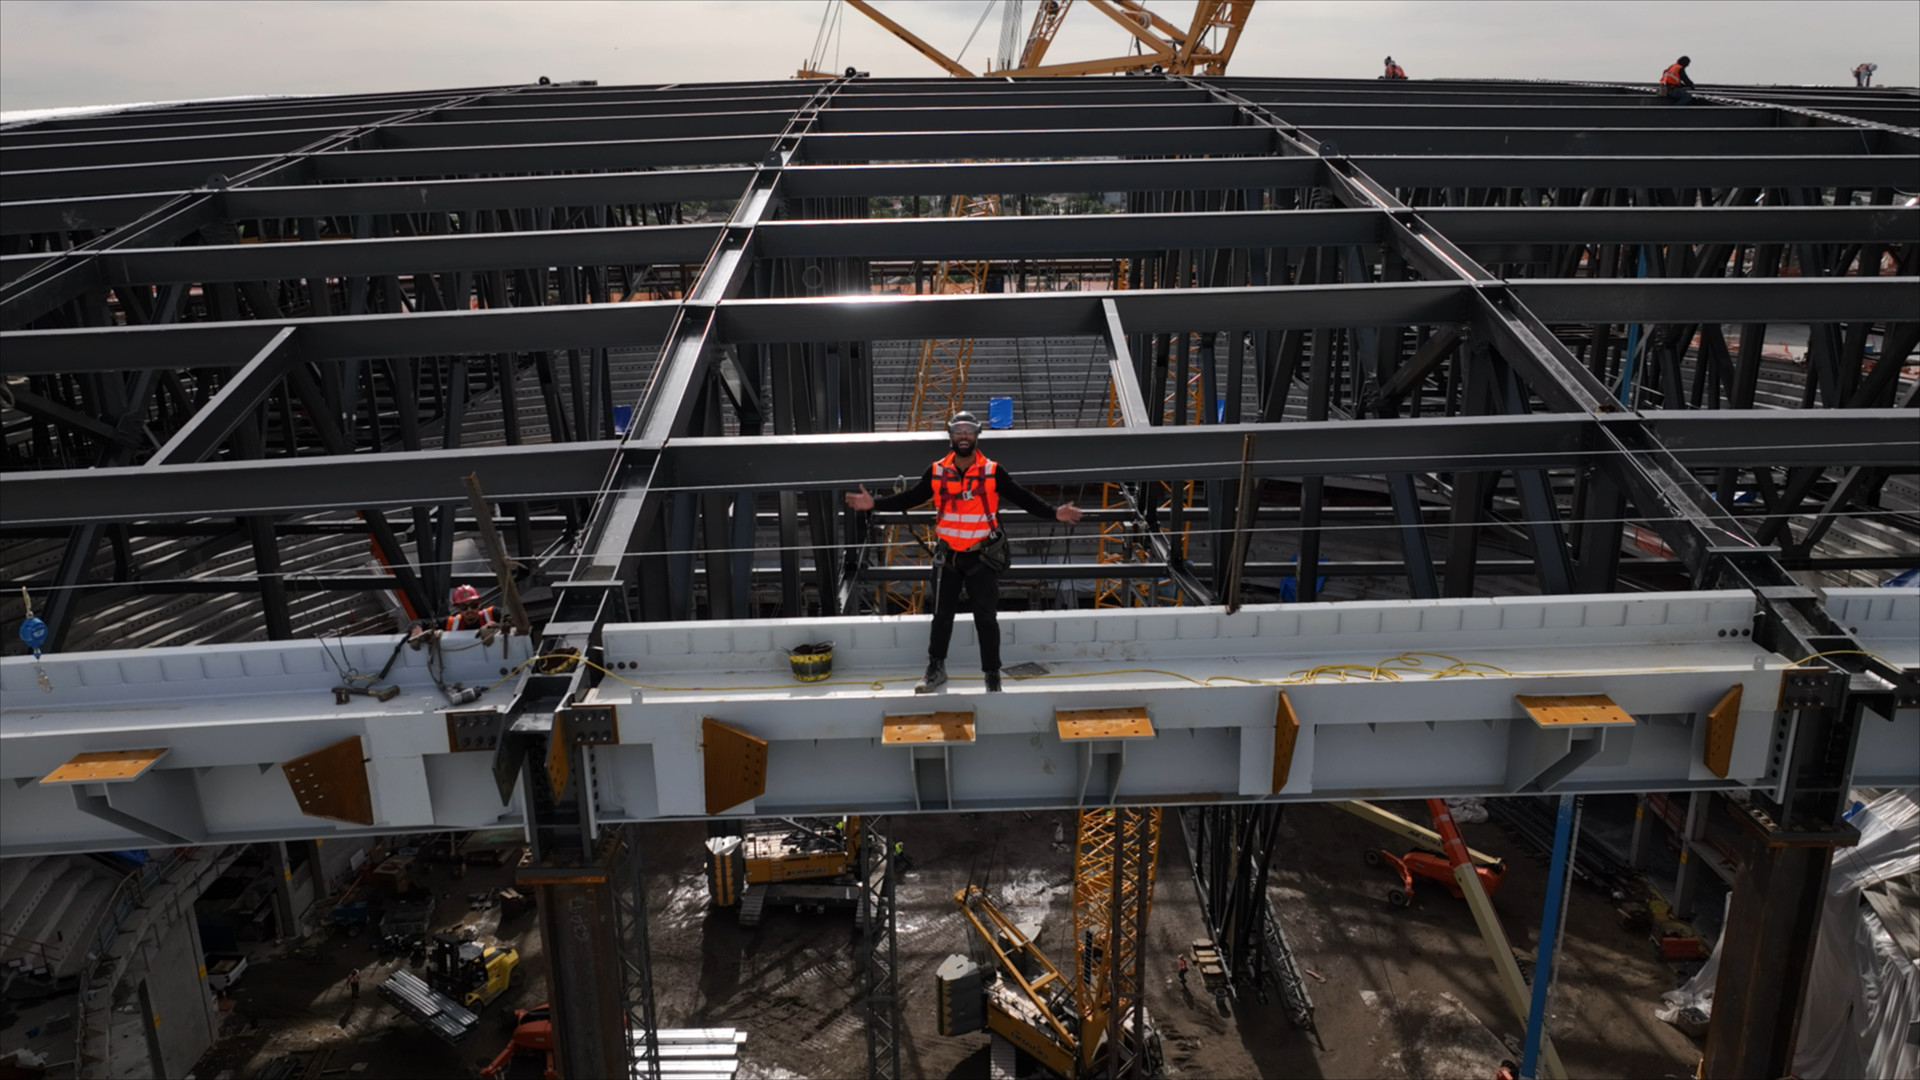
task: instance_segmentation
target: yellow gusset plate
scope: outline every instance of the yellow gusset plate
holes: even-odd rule
[[[1131,707],[1071,710],[1056,709],[1056,723],[1060,737],[1065,740],[1153,737],[1154,730],[1146,707]]]
[[[974,742],[975,738],[974,713],[957,711],[893,715],[886,715],[883,721],[882,744],[887,745],[922,743]]]
[[[77,755],[42,779],[39,783],[50,784],[125,781],[137,778],[168,752],[167,748],[85,752]]]
[[[1516,700],[1532,717],[1537,724],[1543,727],[1607,725],[1631,725],[1635,722],[1632,716],[1605,695],[1565,695],[1543,696],[1517,695]]]

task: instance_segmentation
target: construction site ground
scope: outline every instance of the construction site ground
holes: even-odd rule
[[[1167,818],[1152,916],[1148,1006],[1159,1024],[1171,1077],[1491,1077],[1503,1057],[1517,1059],[1522,1028],[1507,1005],[1466,905],[1437,886],[1419,888],[1408,910],[1387,904],[1387,872],[1363,865],[1362,850],[1404,844],[1331,806],[1289,806],[1271,880],[1275,902],[1314,999],[1317,1035],[1291,1026],[1279,1001],[1219,1001],[1203,990],[1197,971],[1183,993],[1174,958],[1204,932],[1177,825]],[[669,1027],[736,1027],[745,1031],[740,1078],[853,1077],[866,1074],[856,931],[848,911],[804,914],[771,908],[752,930],[707,905],[702,823],[673,823],[644,829],[653,965],[660,1024]],[[498,927],[498,911],[471,912],[467,893],[510,883],[511,869],[475,870],[457,882],[443,870],[426,879],[439,896],[438,925],[470,922],[520,947],[528,971],[524,985],[490,1007],[481,1028],[459,1047],[448,1046],[394,1011],[374,989],[396,963],[377,961],[369,937],[323,932],[253,966],[237,990],[226,1034],[194,1071],[203,1080],[252,1077],[286,1054],[300,1058],[292,1076],[470,1076],[505,1043],[499,1012],[545,1001],[547,984],[535,915]],[[1059,966],[1071,967],[1071,847],[1055,845],[1055,825],[1072,838],[1071,813],[910,815],[893,819],[914,865],[901,884],[898,905],[903,1077],[987,1077],[987,1035],[944,1038],[936,1032],[934,970],[945,956],[974,948],[951,896],[970,880],[986,881],[993,897],[1014,919],[1042,921],[1041,947]],[[1555,982],[1551,1030],[1568,1070],[1582,1077],[1689,1077],[1701,1045],[1651,1015],[1677,972],[1656,957],[1646,934],[1619,927],[1609,898],[1575,887]],[[1523,856],[1492,823],[1463,826],[1471,846],[1508,859],[1512,868],[1494,902],[1514,948],[1530,957],[1540,921],[1547,868]],[[361,996],[349,998],[344,979],[353,965],[363,972]],[[527,1059],[513,1075],[538,1075],[538,1063]],[[1420,806],[1392,807],[1417,819]]]

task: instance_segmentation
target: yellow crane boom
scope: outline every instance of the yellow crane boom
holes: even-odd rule
[[[1140,0],[1087,0],[1088,4],[1125,29],[1136,40],[1141,52],[1116,57],[1051,64],[1042,63],[1075,0],[1045,0],[1039,7],[1016,66],[984,73],[996,77],[1046,77],[1137,72],[1155,68],[1174,74],[1224,74],[1256,0],[1200,0],[1189,26],[1183,30],[1147,8]],[[979,77],[957,59],[948,56],[864,0],[844,0],[848,4],[956,77]],[[810,60],[795,76],[800,79],[834,77]],[[1209,31],[1222,31],[1218,46],[1206,44]]]
[[[1040,5],[1016,67],[1023,69],[1038,66],[1049,48],[1074,0],[1044,0]]]
[[[973,73],[958,62],[948,57],[901,25],[877,10],[865,0],[845,0],[848,4],[868,17],[955,76],[968,78],[975,77]]]

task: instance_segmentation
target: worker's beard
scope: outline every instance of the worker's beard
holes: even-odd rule
[[[954,452],[962,456],[969,456],[975,451],[977,436],[970,434],[957,434],[950,436],[950,445]]]

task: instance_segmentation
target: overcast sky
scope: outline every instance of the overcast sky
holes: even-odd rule
[[[509,84],[540,77],[619,84],[788,78],[809,54],[826,5],[820,0],[510,0],[439,2],[424,0],[5,0],[0,3],[0,110],[268,94],[321,94]],[[1604,81],[1651,81],[1679,53],[1691,54],[1693,78],[1706,83],[1850,83],[1850,67],[1863,60],[1879,63],[1878,83],[1920,85],[1920,4],[1912,0],[1689,0],[1538,3],[1519,0],[1338,1],[1259,0],[1233,61],[1231,73],[1250,76],[1374,77],[1390,52],[1414,77],[1546,77]],[[824,59],[831,71],[853,64],[877,76],[940,76],[939,69],[858,13],[846,8],[837,45]],[[876,5],[951,56],[959,50],[987,8],[987,0],[877,0]],[[1118,55],[1126,34],[1088,4],[1071,11],[1048,61]],[[962,59],[979,71],[998,43],[1001,9],[995,7]],[[1150,0],[1150,6],[1180,26],[1191,16],[1192,0]]]

